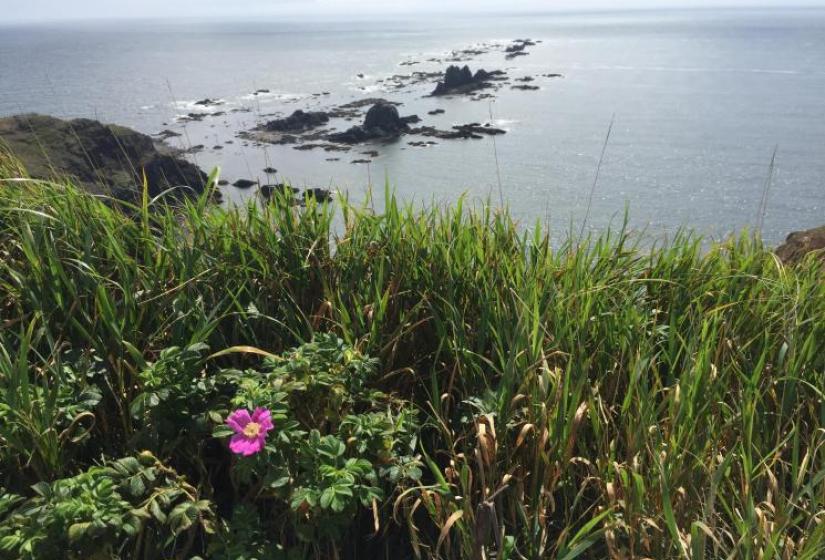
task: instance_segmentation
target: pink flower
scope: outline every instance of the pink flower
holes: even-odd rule
[[[226,424],[236,432],[230,439],[229,446],[232,452],[245,456],[250,456],[259,452],[264,448],[267,433],[274,428],[269,410],[259,407],[251,414],[245,409],[236,410],[226,419]]]

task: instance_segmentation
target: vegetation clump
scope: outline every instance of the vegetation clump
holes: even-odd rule
[[[133,204],[87,194],[68,183],[16,180],[24,171],[7,156],[0,159],[0,558],[218,558],[301,559],[354,558],[534,559],[712,558],[815,559],[825,555],[825,288],[821,262],[812,255],[788,267],[748,234],[703,250],[701,240],[687,233],[647,248],[623,229],[594,238],[554,243],[541,228],[518,228],[504,211],[463,208],[420,210],[400,205],[388,191],[381,214],[342,200],[299,208],[277,190],[266,204],[226,210],[209,204],[209,195],[168,205],[146,193]],[[251,453],[234,453],[229,443],[239,432],[226,420],[240,411],[249,414]]]

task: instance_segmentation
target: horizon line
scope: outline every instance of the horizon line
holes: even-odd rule
[[[0,22],[0,29],[25,26],[73,24],[134,23],[212,23],[220,21],[232,23],[260,23],[264,22],[308,20],[323,21],[335,20],[348,22],[389,20],[413,16],[418,17],[453,15],[465,17],[551,15],[564,16],[587,15],[617,15],[624,14],[734,11],[739,12],[825,10],[825,4],[802,3],[790,5],[767,5],[677,6],[612,8],[584,8],[580,7],[518,10],[493,8],[469,12],[452,8],[444,9],[429,9],[420,11],[403,9],[376,14],[365,12],[329,12],[325,13],[293,12],[282,14],[266,12],[262,13],[229,15],[224,14],[196,15],[192,14],[120,17],[114,16],[87,16],[52,18],[29,18]]]

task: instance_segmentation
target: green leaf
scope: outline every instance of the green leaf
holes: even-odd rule
[[[290,476],[283,476],[272,481],[269,485],[270,488],[280,488],[285,486],[289,484],[290,480]]]
[[[135,475],[129,479],[129,491],[132,496],[138,497],[144,494],[146,490],[146,487],[140,475]]]
[[[320,506],[324,509],[329,509],[332,503],[335,498],[336,493],[334,487],[327,487],[322,493],[320,499]]]
[[[223,424],[215,427],[212,433],[212,436],[218,439],[223,439],[231,436],[234,434],[234,430],[228,426]]]
[[[69,526],[67,534],[70,542],[74,543],[79,541],[85,537],[88,530],[91,525],[91,522],[82,522],[80,523],[75,523]]]
[[[155,519],[161,523],[165,523],[167,519],[167,515],[165,514],[156,500],[151,500],[149,504],[149,508],[151,512]]]

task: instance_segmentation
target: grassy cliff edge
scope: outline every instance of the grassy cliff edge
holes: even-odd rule
[[[825,288],[820,262],[811,257],[789,267],[747,234],[703,251],[697,237],[684,233],[653,248],[642,248],[622,230],[554,247],[539,227],[524,233],[502,210],[462,208],[418,210],[389,198],[383,215],[348,204],[295,206],[276,194],[267,205],[228,211],[208,204],[207,195],[169,207],[143,203],[114,205],[67,184],[9,180],[22,171],[7,157],[0,168],[0,558],[43,558],[57,549],[72,558],[387,558],[821,558],[825,553]],[[233,409],[270,409],[276,421],[265,450],[250,458],[230,454],[224,421]],[[336,212],[346,226],[338,234],[332,224]]]

